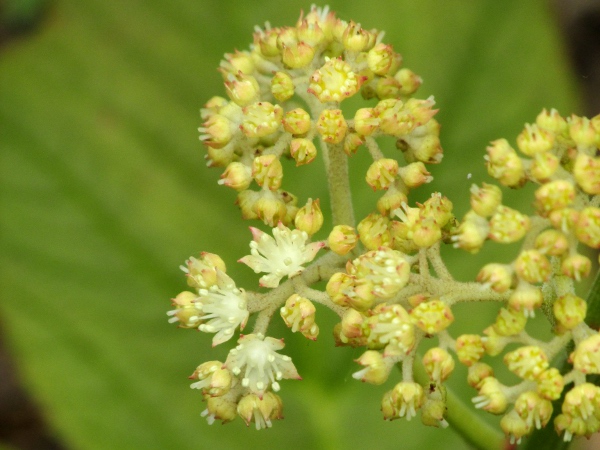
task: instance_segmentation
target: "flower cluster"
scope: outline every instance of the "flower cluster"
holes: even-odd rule
[[[319,333],[314,302],[333,310],[341,319],[332,331],[338,346],[364,347],[354,378],[372,384],[385,384],[391,376],[399,379],[380,401],[385,420],[420,416],[425,425],[446,426],[448,388],[444,385],[458,362],[468,367],[467,383],[477,390],[473,406],[495,414],[504,414],[500,425],[512,443],[548,424],[562,394],[562,411],[552,423],[565,440],[600,430],[600,389],[589,376],[600,373],[600,334],[585,323],[588,303],[576,294],[575,284],[590,276],[593,263],[584,248],[600,249],[600,118],[562,117],[555,111],[543,111],[516,139],[517,152],[505,138],[491,142],[485,157],[488,173],[502,186],[517,188],[534,182],[534,214],[527,214],[504,204],[501,186],[485,183],[471,188],[470,209],[461,221],[454,216],[452,201],[437,192],[424,202],[409,206],[410,191],[433,180],[426,165],[441,163],[442,153],[433,100],[412,98],[422,80],[402,64],[402,56],[382,41],[383,34],[337,18],[330,10],[313,7],[293,27],[257,28],[251,49],[226,55],[220,66],[228,98],[214,96],[202,110],[201,140],[207,147],[208,166],[225,168],[219,183],[238,191],[237,202],[245,219],[256,219],[272,229],[270,233],[251,227],[250,254],[238,260],[261,275],[259,286],[270,289],[267,293],[245,292],[226,273],[225,263],[217,255],[205,253],[182,266],[192,289],[175,296],[170,321],[214,335],[213,345],[222,344],[243,328],[251,314],[257,314],[252,333],[240,336],[225,362],[208,361],[194,370],[192,388],[200,389],[206,402],[205,418],[227,422],[238,416],[261,429],[283,416],[279,380],[300,378],[290,357],[279,354],[284,341],[264,336],[277,310],[290,330],[314,341]],[[309,164],[319,155],[324,159],[331,201],[332,228],[325,233],[326,239],[311,241],[325,223],[319,199],[308,198],[301,208],[297,196],[283,189],[283,157],[294,160],[297,167]],[[475,254],[489,241],[505,244],[522,243],[512,262],[485,264],[474,282],[458,282],[442,260],[440,248],[443,243]],[[355,222],[347,162],[363,146],[373,161],[365,172],[364,186],[381,192],[372,213]],[[494,301],[500,305],[494,324],[483,324],[480,334],[450,335],[457,302]],[[527,324],[538,312],[547,317],[554,336],[548,342],[527,334]],[[501,383],[487,359],[501,355],[507,368],[523,381],[511,387]],[[342,112],[340,102],[359,94],[372,106]],[[565,348],[572,348],[566,370],[551,365]],[[385,154],[377,138],[393,137],[397,149]],[[436,344],[423,353],[423,340],[432,338]],[[310,287],[321,280],[327,283],[324,292]],[[416,376],[415,365],[422,365],[426,378]],[[319,250],[326,254],[314,260]]]

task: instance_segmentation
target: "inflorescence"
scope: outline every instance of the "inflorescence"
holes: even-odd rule
[[[237,416],[261,429],[282,417],[281,379],[301,379],[290,357],[281,353],[283,340],[265,336],[277,310],[290,330],[314,341],[319,333],[314,302],[339,314],[340,321],[333,331],[336,344],[367,349],[356,361],[362,367],[352,376],[366,383],[383,384],[398,364],[401,381],[382,397],[381,408],[385,419],[412,418],[420,412],[425,425],[446,426],[445,382],[458,362],[468,367],[467,382],[476,390],[475,407],[503,416],[500,425],[512,443],[549,423],[555,401],[566,391],[561,412],[554,420],[554,428],[568,440],[577,435],[587,436],[600,430],[600,388],[588,376],[600,373],[600,334],[585,323],[587,302],[575,294],[575,284],[589,276],[593,265],[584,248],[600,249],[600,116],[563,118],[554,110],[543,112],[516,137],[517,152],[505,138],[491,142],[485,157],[488,173],[503,186],[516,188],[535,183],[534,214],[528,215],[502,204],[502,190],[495,184],[472,185],[469,212],[459,221],[454,215],[451,201],[438,192],[422,204],[408,205],[408,192],[433,180],[425,165],[441,163],[442,153],[433,100],[412,98],[422,79],[402,64],[402,56],[381,41],[384,33],[338,19],[332,11],[314,7],[292,27],[257,27],[250,50],[226,54],[220,65],[228,98],[212,97],[201,111],[200,139],[206,145],[208,166],[225,168],[219,183],[238,191],[237,203],[244,218],[261,220],[272,232],[251,228],[250,254],[238,260],[262,275],[259,285],[271,289],[266,293],[248,292],[236,286],[219,255],[206,253],[188,259],[183,267],[190,289],[175,296],[169,322],[213,334],[213,346],[223,344],[244,328],[250,315],[256,315],[253,332],[240,336],[225,362],[211,361],[200,364],[191,377],[206,401],[205,418],[229,422]],[[298,167],[310,163],[318,156],[324,158],[330,192],[333,227],[325,241],[310,242],[324,223],[319,199],[309,199],[299,208],[297,196],[283,189],[282,157],[293,159]],[[481,269],[475,282],[457,282],[439,254],[442,242],[475,254],[490,240],[500,243],[523,243],[512,263],[489,263]],[[365,174],[366,185],[383,194],[376,203],[376,210],[355,224],[346,160],[364,146],[374,160]],[[479,333],[451,337],[447,329],[454,320],[454,304],[486,300],[500,303],[497,320]],[[505,366],[523,381],[513,386],[503,385],[482,357],[503,354]],[[548,318],[555,337],[546,342],[527,334],[526,323],[539,311]],[[351,117],[341,111],[340,102],[359,93],[374,106],[357,109]],[[404,158],[385,156],[376,138],[391,135]],[[415,359],[420,359],[430,380],[428,386],[416,382],[412,371]],[[561,372],[551,363],[568,347],[570,370]],[[419,355],[419,343],[436,336],[438,345]],[[320,281],[327,281],[325,292],[309,287]],[[507,344],[518,344],[514,350],[504,353]]]

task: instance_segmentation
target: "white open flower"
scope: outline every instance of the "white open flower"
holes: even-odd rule
[[[281,355],[275,352],[284,347],[283,339],[266,338],[261,333],[242,336],[238,341],[238,346],[231,350],[224,365],[228,369],[236,376],[240,377],[242,385],[261,397],[269,387],[276,393],[280,388],[278,381],[282,379],[301,379],[290,357],[285,355]]]
[[[251,253],[238,261],[247,265],[257,273],[264,272],[268,273],[260,278],[260,286],[274,288],[278,286],[281,279],[285,276],[291,277],[298,274],[304,270],[303,264],[312,261],[317,252],[326,245],[322,242],[307,244],[308,234],[300,230],[291,230],[279,222],[277,227],[272,229],[273,237],[255,228],[250,227],[254,240],[250,243]]]
[[[242,330],[245,325],[249,315],[245,291],[237,288],[234,281],[227,275],[223,272],[217,269],[217,284],[207,289],[202,289],[198,290],[199,296],[195,301],[195,307],[202,312],[199,318],[202,323],[198,326],[198,330],[209,333],[216,333],[213,339],[213,347],[230,339],[238,325]]]

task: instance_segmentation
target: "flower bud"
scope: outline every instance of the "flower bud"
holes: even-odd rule
[[[581,211],[575,224],[575,233],[579,241],[592,248],[600,248],[600,208],[591,206],[585,208]]]
[[[398,98],[400,95],[400,84],[393,76],[385,75],[376,80],[375,89],[375,95],[380,99],[389,99]]]
[[[242,191],[248,188],[252,180],[252,172],[251,168],[239,162],[231,162],[227,167],[225,171],[221,176],[218,184],[224,185],[238,191]]]
[[[493,328],[498,335],[505,336],[512,336],[521,332],[524,328],[527,320],[527,316],[523,312],[512,309],[501,308],[494,323]]]
[[[261,194],[254,204],[253,209],[257,217],[267,225],[272,227],[276,226],[279,222],[286,222],[287,208],[283,200],[274,195],[272,191],[263,191],[259,194]]]
[[[597,139],[597,132],[592,122],[588,118],[572,115],[568,121],[568,125],[570,137],[574,140],[578,147],[587,148],[594,147]]]
[[[421,418],[423,425],[446,428],[449,424],[444,418],[446,411],[446,388],[441,384],[434,384],[432,382],[426,392],[426,398],[421,411]]]
[[[544,282],[548,280],[552,272],[551,265],[549,261],[543,254],[536,250],[527,250],[521,252],[514,263],[515,271],[518,277],[532,284]]]
[[[450,354],[445,350],[439,347],[435,347],[428,350],[423,357],[423,364],[428,375],[431,380],[439,383],[446,380],[450,375],[454,369],[455,365],[454,361]]]
[[[271,91],[276,100],[280,102],[284,102],[290,99],[294,94],[294,87],[292,79],[287,73],[283,72],[276,72],[271,80]]]
[[[506,292],[511,286],[513,282],[513,271],[511,267],[507,265],[494,263],[490,263],[483,267],[478,274],[476,280],[485,286],[490,288],[496,292],[501,293]]]
[[[179,322],[179,326],[182,328],[196,328],[201,322],[202,310],[196,305],[197,295],[188,291],[183,291],[174,298],[172,300],[172,304],[177,308],[166,313],[170,317],[168,321],[170,323]]]
[[[498,186],[484,183],[483,182],[481,187],[474,184],[471,186],[470,193],[471,191],[470,202],[471,207],[479,216],[488,217],[492,215],[500,205],[502,200],[502,192]]]
[[[337,109],[325,109],[320,115],[316,124],[317,130],[325,142],[335,144],[342,142],[346,134],[348,127],[341,110]]]
[[[564,275],[577,281],[580,281],[588,276],[591,270],[591,260],[585,256],[578,254],[573,254],[563,259],[561,266],[561,273]]]
[[[510,295],[508,303],[510,309],[515,312],[520,312],[526,317],[534,317],[534,309],[541,307],[543,300],[543,295],[540,288],[524,283],[520,283],[516,290]]]
[[[347,156],[351,156],[356,153],[359,147],[364,144],[364,139],[359,134],[355,133],[348,133],[344,139],[343,149]]]
[[[366,180],[373,190],[388,189],[391,184],[393,183],[395,178],[398,173],[398,162],[394,159],[390,159],[382,158],[372,163],[367,172],[366,176]]]
[[[302,135],[306,133],[310,130],[311,126],[310,116],[308,112],[307,112],[301,108],[296,108],[287,112],[286,112],[282,119],[282,123],[285,130],[286,131],[294,135]]]
[[[479,390],[482,382],[488,377],[494,377],[494,372],[492,367],[485,363],[476,362],[469,366],[468,372],[467,379],[468,384],[472,387]]]
[[[600,194],[600,158],[596,158],[585,154],[581,152],[577,155],[572,172],[575,179],[583,191],[594,196]]]
[[[350,21],[346,29],[344,30],[341,41],[345,49],[350,51],[357,52],[361,52],[365,50],[368,46],[371,41],[370,34],[372,34],[368,31],[363,29],[360,25]]]
[[[466,366],[471,366],[479,361],[483,355],[485,351],[480,335],[470,334],[463,334],[456,339],[456,351],[459,361]]]
[[[560,398],[562,392],[565,384],[563,376],[560,373],[557,368],[549,368],[549,369],[541,373],[536,380],[537,384],[537,393],[543,398],[550,400],[555,400]]]
[[[556,109],[551,109],[549,113],[546,109],[542,109],[544,110],[538,115],[536,119],[536,123],[539,127],[552,133],[557,136],[564,134],[567,129],[567,124],[566,120],[562,117],[560,115]]]
[[[283,175],[281,162],[279,160],[276,155],[270,154],[272,155],[262,155],[255,158],[253,163],[252,174],[255,180],[259,186],[267,188],[272,191],[280,188]]]
[[[261,197],[261,193],[250,190],[244,190],[239,193],[236,202],[241,210],[243,219],[248,220],[252,220],[258,218],[255,207],[257,202]]]
[[[521,378],[528,380],[536,380],[537,377],[549,367],[548,359],[544,351],[539,346],[524,346],[508,353],[504,357],[504,362],[510,371],[511,371]]]
[[[319,69],[315,71],[311,77],[308,92],[314,95],[321,103],[334,102],[338,103],[352,96],[358,91],[359,85],[359,81],[349,64],[340,58],[329,59],[327,57],[325,64]]]
[[[391,237],[388,229],[389,219],[378,214],[373,213],[369,215],[358,224],[357,229],[361,241],[366,248],[370,250],[376,249],[382,246],[389,246]]]
[[[307,139],[302,138],[292,139],[290,146],[290,154],[296,162],[296,166],[308,164],[314,160],[317,154],[316,148],[313,142]]]
[[[207,423],[212,424],[216,420],[221,420],[223,424],[234,420],[236,416],[236,404],[237,403],[226,397],[220,396],[214,397],[210,396],[205,398],[206,402],[206,409],[201,414],[202,417],[206,417]]]
[[[385,75],[389,73],[394,73],[399,67],[402,61],[402,56],[394,52],[392,46],[381,43],[374,46],[367,54],[367,62],[370,70],[371,70],[378,75]]]
[[[511,446],[520,444],[523,436],[527,436],[532,432],[533,428],[513,409],[508,414],[504,415],[500,422],[500,426],[502,430],[509,438],[509,442]]]
[[[585,374],[600,374],[600,333],[596,333],[591,336],[578,343],[574,352],[572,352],[569,359],[573,364],[574,368]]]
[[[474,406],[478,409],[482,409],[493,414],[501,414],[506,410],[508,403],[506,395],[504,392],[504,388],[497,379],[492,376],[484,378],[480,384],[478,395],[472,399]]]
[[[376,114],[374,108],[361,108],[356,111],[354,118],[354,128],[357,133],[363,136],[369,136],[375,132],[379,124],[379,119]]]
[[[558,298],[554,303],[553,308],[554,316],[563,328],[570,330],[577,326],[585,319],[587,311],[587,304],[583,299],[573,294],[567,294]]]
[[[507,243],[515,242],[521,239],[529,229],[530,225],[530,218],[518,211],[500,204],[492,216],[489,223],[490,228],[489,237],[496,242]]]
[[[428,334],[435,334],[445,329],[454,321],[454,317],[450,308],[445,303],[438,299],[422,303],[412,310],[410,314],[416,326]]]
[[[316,309],[314,306],[308,299],[301,297],[297,294],[294,294],[288,298],[285,304],[280,310],[281,316],[285,323],[294,333],[300,331],[307,339],[316,340],[319,332],[319,328],[315,321],[315,315]]]
[[[565,233],[566,233],[573,229],[579,218],[579,212],[573,208],[563,208],[563,209],[551,211],[548,217],[553,227]]]
[[[557,156],[550,152],[543,153],[539,153],[534,155],[529,171],[530,177],[539,182],[545,181],[551,178],[560,165],[560,161]]]
[[[321,227],[323,223],[323,215],[320,208],[319,199],[314,201],[309,198],[306,205],[298,210],[294,220],[296,228],[305,232],[310,236],[316,233]]]
[[[536,124],[531,125],[527,124],[524,129],[517,138],[517,144],[522,153],[530,157],[540,153],[549,151],[554,145],[554,135],[548,131],[538,127]]]
[[[227,74],[224,86],[225,84],[226,93],[233,102],[242,107],[248,105],[257,101],[260,94],[260,88],[256,79],[250,75],[246,75],[239,71],[237,74]]]
[[[185,261],[185,266],[180,266],[181,270],[186,273],[187,281],[188,286],[199,289],[208,289],[212,286],[217,284],[217,270],[224,272],[226,271],[226,266],[223,260],[218,255],[206,252],[202,252],[199,259],[191,257]]]
[[[299,42],[288,45],[282,45],[282,62],[288,67],[294,69],[303,68],[309,65],[312,61],[315,55],[315,49],[310,45],[304,42]]]
[[[268,102],[257,102],[249,105],[243,108],[244,118],[240,128],[245,135],[252,138],[260,138],[274,133],[279,127],[281,123],[283,115],[283,109],[278,105],[274,105]]]
[[[488,221],[471,210],[465,216],[462,223],[458,226],[458,233],[452,237],[454,247],[462,249],[472,253],[476,253],[480,250],[488,236],[489,230],[489,226]]]
[[[525,175],[522,162],[514,150],[505,139],[501,139],[492,142],[487,148],[487,154],[484,159],[486,160],[489,175],[495,178],[504,185],[510,187],[517,187],[524,183],[524,177]]]
[[[352,378],[375,385],[383,384],[387,380],[391,370],[394,366],[394,362],[388,358],[384,358],[380,352],[371,350],[368,350],[357,359],[353,360],[365,368],[352,374]]]
[[[194,372],[189,378],[197,381],[191,384],[190,387],[194,389],[201,389],[204,395],[213,396],[213,397],[225,395],[230,389],[232,381],[232,375],[230,371],[223,367],[223,363],[219,361],[208,361],[198,366]]]
[[[280,397],[272,392],[268,391],[261,396],[253,393],[244,396],[239,402],[237,408],[238,415],[243,419],[248,427],[251,422],[255,422],[255,426],[257,430],[269,428],[272,426],[272,420],[283,419],[282,410],[282,402]]]
[[[355,279],[354,277],[343,272],[338,272],[331,276],[326,286],[326,291],[327,293],[335,304],[345,307],[349,305],[350,299],[349,295],[351,294],[355,284]]]
[[[545,184],[538,188],[535,193],[535,197],[536,199],[534,205],[541,216],[547,216],[549,212],[565,208],[571,205],[575,197],[575,189],[572,183],[566,180],[556,180]]]
[[[417,75],[409,69],[403,68],[398,71],[393,77],[399,82],[400,88],[400,94],[406,96],[413,95],[411,94],[415,93],[422,83],[422,79]]]
[[[414,162],[400,168],[398,172],[402,180],[406,186],[410,189],[414,189],[424,184],[429,183],[434,179],[427,170],[425,166],[422,162],[418,161],[419,162]]]
[[[535,248],[539,250],[543,254],[550,256],[561,256],[569,249],[569,243],[567,237],[562,232],[552,229],[548,229],[539,234],[536,238],[535,243]]]
[[[384,216],[388,216],[395,210],[401,207],[402,204],[408,202],[407,195],[392,186],[385,192],[385,194],[377,200],[377,208],[380,214]]]
[[[409,313],[400,305],[396,304],[390,305],[384,303],[376,306],[371,312],[371,316],[367,318],[366,327],[370,331],[367,337],[367,342],[370,348],[380,348],[385,346],[384,357],[402,357],[409,353],[413,348],[415,344],[415,335],[414,330]]]
[[[405,417],[408,421],[416,416],[416,411],[423,405],[425,398],[423,389],[419,384],[412,382],[401,382],[396,385],[391,392],[391,397],[395,412],[394,417],[384,417],[384,419],[389,420],[399,417]]]
[[[328,244],[331,250],[339,255],[344,255],[350,252],[355,247],[358,240],[358,236],[353,228],[347,225],[336,225],[328,236]]]

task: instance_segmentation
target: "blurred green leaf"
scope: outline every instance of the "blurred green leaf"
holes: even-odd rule
[[[461,439],[450,430],[426,429],[419,423],[381,421],[379,399],[388,386],[364,386],[351,379],[356,351],[335,348],[327,330],[335,319],[324,310],[318,320],[323,332],[317,343],[306,342],[274,323],[272,335],[286,337],[286,353],[292,355],[304,380],[282,384],[286,419],[264,433],[246,429],[240,420],[226,426],[208,426],[199,414],[204,408],[198,392],[189,390],[187,377],[201,361],[224,357],[228,348],[210,349],[210,337],[187,330],[177,330],[165,322],[170,298],[186,287],[178,266],[190,255],[205,250],[221,254],[238,284],[252,290],[256,278],[234,262],[248,252],[249,233],[233,203],[236,196],[215,184],[220,172],[206,169],[197,135],[200,108],[211,96],[225,94],[216,68],[223,53],[249,46],[254,25],[269,20],[274,26],[294,24],[301,8],[309,4],[269,0],[247,2],[131,0],[56,0],[43,26],[27,39],[13,40],[0,51],[1,260],[0,311],[27,385],[39,399],[53,425],[72,448],[96,449],[249,447],[281,448],[293,442],[295,448],[372,448],[374,436],[380,449],[433,448],[443,439],[445,448],[466,448]],[[440,190],[456,203],[459,214],[466,212],[469,184],[486,179],[481,159],[487,142],[503,136],[513,141],[525,121],[532,121],[543,107],[555,107],[567,115],[574,106],[574,91],[557,34],[545,2],[436,0],[387,2],[382,0],[349,4],[340,0],[330,3],[341,18],[358,20],[366,27],[386,30],[386,40],[404,55],[405,64],[425,78],[421,97],[435,93],[446,155],[443,164],[433,170],[437,180],[430,190]],[[325,188],[316,166],[283,181],[303,200],[324,195]],[[363,183],[364,162],[358,154],[352,164],[359,212],[370,212],[372,195]],[[462,279],[474,276],[485,256],[467,257],[449,252],[450,265]],[[493,317],[494,312],[483,312],[480,320]],[[428,196],[424,189],[411,202]],[[457,373],[453,383],[464,386]]]

